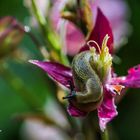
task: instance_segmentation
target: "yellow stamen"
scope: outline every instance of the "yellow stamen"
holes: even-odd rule
[[[101,51],[100,47],[96,41],[92,40],[91,40],[87,42],[87,45],[90,47],[94,47],[96,46],[91,46],[90,43],[94,43],[97,47],[100,54],[101,52]]]
[[[105,49],[107,45],[108,39],[110,38],[107,33],[103,40],[102,45],[102,50],[106,50]]]

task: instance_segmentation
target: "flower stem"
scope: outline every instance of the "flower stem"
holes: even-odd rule
[[[104,132],[103,131],[101,135],[102,139],[103,140],[109,140],[109,136],[107,128],[106,129]]]
[[[48,52],[50,52],[54,51],[58,56],[59,60],[56,61],[60,61],[64,63],[63,64],[69,65],[69,62],[67,56],[61,52],[61,48],[60,41],[57,35],[51,30],[47,27],[50,27],[45,18],[41,13],[37,6],[36,2],[34,1],[36,0],[31,0],[32,5],[32,9],[35,17],[39,25],[43,36],[47,47]],[[55,56],[51,56],[51,52],[50,54],[50,59],[52,59],[53,61],[54,57]]]
[[[46,34],[46,26],[45,28],[46,24],[46,21],[44,17],[44,15],[43,17],[40,11],[40,9],[39,11],[35,2],[35,0],[31,0],[32,9],[34,14],[36,18],[38,23],[39,23],[39,27],[40,26],[43,33],[44,34]]]
[[[47,46],[49,51],[50,50],[52,49],[50,47],[56,51],[58,51],[60,49],[59,44],[56,38],[54,38],[54,34],[53,36],[52,32],[50,32],[45,18],[41,13],[37,6],[36,2],[34,1],[36,0],[31,0],[32,7],[33,13],[40,27],[42,33],[45,39],[45,43],[46,42],[48,46]],[[53,43],[52,41],[53,38]]]

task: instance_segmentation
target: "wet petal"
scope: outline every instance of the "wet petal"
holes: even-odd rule
[[[115,82],[125,86],[125,87],[132,88],[140,88],[140,65],[136,65],[138,66],[133,67],[128,70],[128,75],[127,76],[115,78],[116,79],[112,82]]]
[[[70,115],[74,117],[83,117],[87,115],[87,113],[79,110],[79,109],[72,105],[72,103],[70,103],[67,109],[67,110],[69,114]]]
[[[110,92],[112,91],[110,90],[106,88],[105,90],[104,88],[104,98],[102,103],[98,109],[99,124],[102,131],[104,131],[108,122],[109,122],[118,114],[116,108],[114,100],[115,98],[113,97],[115,97],[114,93]]]
[[[46,61],[46,62],[35,60],[30,60],[29,62],[36,65],[42,69],[46,72],[47,72],[48,75],[54,80],[59,83],[68,88],[70,88],[70,81],[73,86],[72,73],[70,68],[55,62],[50,62]]]
[[[102,42],[104,37],[105,37],[106,34],[108,34],[110,38],[109,39],[107,45],[109,49],[109,52],[112,53],[113,51],[113,37],[112,30],[109,23],[108,19],[107,19],[99,8],[98,7],[98,12],[96,21],[95,26],[93,29],[93,30],[90,35],[87,41],[87,42],[91,40],[97,41],[96,42],[100,45],[98,46],[102,46]],[[87,44],[79,51],[82,51],[89,50],[89,46],[87,46]],[[96,48],[96,45],[95,46]]]

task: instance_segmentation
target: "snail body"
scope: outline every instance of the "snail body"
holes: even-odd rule
[[[72,63],[72,64],[73,83],[69,81],[71,92],[72,93],[62,99],[68,99],[70,103],[81,111],[88,112],[86,113],[93,111],[98,108],[101,103],[102,103],[104,96],[104,88],[106,87],[111,75],[112,57],[109,51],[107,44],[109,37],[110,36],[106,35],[103,40],[101,46],[99,46],[97,42],[93,40],[88,41],[87,44],[90,48],[86,51],[81,52],[74,57]],[[95,43],[96,47],[90,45],[90,43]]]
[[[92,66],[93,66],[94,62],[92,61],[94,60],[91,51],[85,51],[81,53],[80,53],[74,57],[73,61],[72,62],[72,70],[73,74],[74,84],[76,88],[75,97],[78,104],[84,104],[95,103],[101,100],[102,99],[103,91],[103,87],[100,79],[98,75],[97,74],[96,70],[94,70]]]

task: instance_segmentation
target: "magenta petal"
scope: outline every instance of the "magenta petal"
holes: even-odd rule
[[[35,60],[30,60],[29,62],[36,65],[42,69],[46,72],[47,72],[48,75],[53,79],[59,83],[63,85],[68,88],[70,88],[70,81],[71,83],[72,84],[73,84],[72,75],[71,69],[70,68],[55,62],[50,62],[46,61],[46,62]]]
[[[115,96],[113,92],[112,94],[111,89],[109,92],[109,89],[104,89],[104,98],[102,103],[98,109],[99,124],[102,131],[104,131],[108,122],[109,122],[118,114],[116,108],[114,101],[114,96]]]
[[[140,64],[136,66],[129,69],[128,71],[128,75],[125,77],[119,77],[117,78],[112,82],[116,82],[129,88],[140,88]]]
[[[113,49],[113,35],[112,30],[109,23],[108,19],[107,19],[99,8],[98,7],[98,12],[96,21],[95,26],[93,29],[93,30],[90,35],[87,41],[88,42],[89,40],[93,40],[95,41],[100,45],[98,46],[102,46],[102,42],[106,34],[108,34],[110,38],[109,39],[107,45],[109,49],[109,51],[112,55]],[[89,50],[89,46],[85,45],[80,51],[82,51]]]
[[[67,46],[66,50],[67,54],[71,55],[72,56],[73,56],[78,53],[81,48],[85,43],[85,39],[84,36],[80,30],[81,29],[78,29],[75,25],[70,22],[67,22],[66,27],[66,48]]]
[[[70,103],[67,109],[67,110],[69,114],[70,115],[74,117],[83,117],[87,115],[87,113],[82,111],[81,111],[72,105],[72,103]]]
[[[129,26],[130,26],[128,22],[128,21],[130,14],[129,8],[125,0],[93,0],[95,1],[90,0],[92,11],[92,12],[94,16],[94,21],[96,16],[97,11],[97,7],[101,7],[100,8],[104,14],[108,19],[112,28],[113,33],[114,37],[114,47],[116,48],[122,46],[124,42],[124,39],[128,37],[129,36],[131,32]]]

